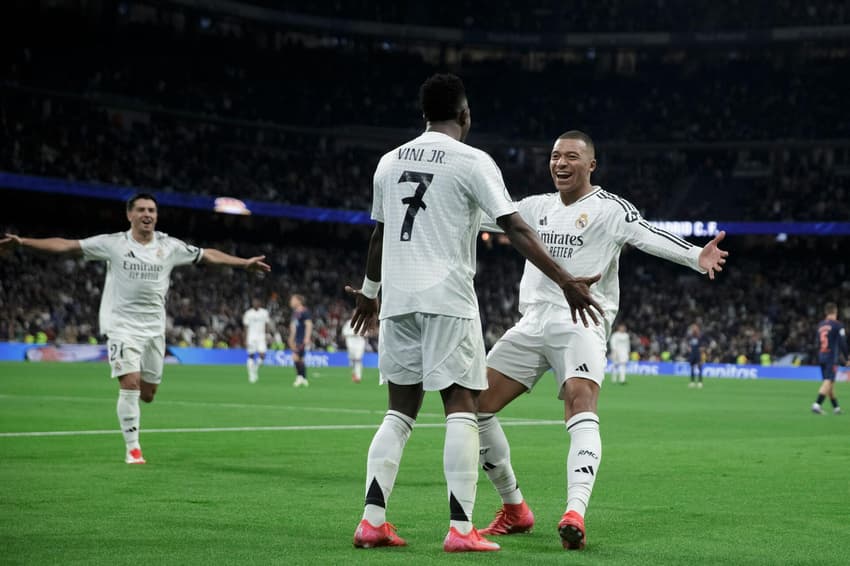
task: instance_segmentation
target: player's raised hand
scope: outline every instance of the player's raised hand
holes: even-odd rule
[[[256,256],[248,259],[245,268],[248,271],[266,272],[270,272],[271,268],[268,264],[263,261],[266,256],[262,255],[260,256]]]
[[[726,258],[729,254],[728,252],[720,249],[718,245],[725,237],[725,231],[720,231],[709,243],[704,246],[699,256],[699,266],[708,272],[709,277],[712,281],[715,277],[715,271],[719,272],[723,270],[723,266],[726,262]]]
[[[17,235],[6,233],[2,239],[0,239],[0,253],[5,253],[18,247],[22,245],[21,238]]]
[[[351,325],[355,332],[362,336],[366,336],[369,331],[377,327],[379,307],[379,302],[377,298],[371,299],[362,294],[361,289],[356,289],[349,285],[345,285],[345,291],[356,298],[356,305],[352,317]]]
[[[572,279],[562,286],[561,288],[570,307],[573,322],[577,324],[579,316],[585,327],[590,327],[587,318],[588,315],[595,325],[600,325],[600,320],[604,320],[604,314],[602,309],[592,297],[590,293],[590,285],[596,283],[601,277],[601,273],[591,277],[581,277]]]

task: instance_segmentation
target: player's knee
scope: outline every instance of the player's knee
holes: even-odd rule
[[[152,403],[154,399],[155,395],[155,392],[151,391],[144,391],[144,390],[140,392],[140,400],[143,402],[148,403]]]

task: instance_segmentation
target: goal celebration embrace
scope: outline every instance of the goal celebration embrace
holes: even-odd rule
[[[726,234],[722,232],[702,248],[645,222],[632,204],[590,182],[597,163],[593,141],[583,132],[572,130],[557,137],[548,160],[554,190],[513,203],[496,164],[484,153],[463,144],[472,122],[463,82],[455,75],[434,75],[421,86],[420,101],[427,128],[421,136],[384,155],[376,170],[372,214],[377,224],[370,243],[364,283],[360,289],[346,288],[358,300],[351,326],[365,333],[381,318],[380,367],[388,383],[389,410],[368,451],[365,511],[353,538],[355,547],[406,546],[385,514],[402,455],[426,391],[440,391],[445,408],[447,429],[444,467],[450,506],[450,528],[443,545],[447,552],[499,550],[499,546],[481,535],[507,535],[531,531],[536,518],[520,491],[511,463],[509,444],[495,414],[537,384],[546,371],[554,371],[557,398],[563,400],[565,426],[570,438],[566,466],[567,506],[556,529],[565,550],[583,550],[587,540],[585,516],[603,454],[597,405],[606,363],[606,347],[619,306],[618,262],[621,248],[626,244],[715,278],[729,254],[718,247]],[[527,259],[520,286],[520,321],[501,337],[485,358],[472,280],[475,267],[475,235],[479,228],[503,232]],[[479,463],[504,502],[488,528],[477,531],[471,520],[475,497],[475,467]]]

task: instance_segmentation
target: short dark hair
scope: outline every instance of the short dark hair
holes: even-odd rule
[[[452,74],[435,74],[426,80],[422,85],[419,92],[420,106],[426,121],[432,122],[452,120],[456,118],[462,107],[466,94],[464,84],[460,78]]]
[[[587,134],[579,130],[570,130],[565,132],[558,137],[558,139],[574,139],[583,141],[591,151],[592,154],[595,155],[595,146],[593,141],[591,137]]]
[[[833,302],[827,302],[824,307],[824,310],[826,314],[837,314],[838,310],[837,304]]]
[[[137,193],[128,200],[126,204],[126,209],[128,212],[133,209],[137,200],[144,199],[153,201],[158,208],[158,203],[156,199],[152,194],[148,193]]]

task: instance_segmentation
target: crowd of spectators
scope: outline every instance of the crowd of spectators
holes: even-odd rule
[[[827,300],[836,300],[843,306],[842,316],[850,317],[850,306],[840,299],[850,294],[850,276],[837,241],[825,246],[820,239],[802,239],[784,244],[761,242],[734,249],[727,268],[714,283],[684,268],[627,249],[620,267],[621,305],[619,320],[627,324],[633,336],[633,349],[643,359],[659,359],[665,350],[676,360],[687,355],[683,340],[690,324],[698,323],[707,339],[708,358],[712,361],[734,362],[743,356],[752,361],[765,351],[775,358],[790,353],[813,354],[815,325]],[[265,277],[206,266],[175,269],[167,307],[169,344],[181,345],[217,344],[221,347],[239,347],[243,342],[241,316],[254,296],[262,298],[271,313],[278,343],[285,341],[289,319],[288,297],[295,292],[303,294],[315,317],[314,344],[320,349],[341,347],[341,326],[347,319],[353,304],[343,293],[343,285],[361,279],[368,230],[363,229],[342,242],[330,240],[320,246],[262,243],[213,242],[214,247],[242,255],[266,253],[274,271]],[[0,336],[4,340],[23,340],[42,331],[50,341],[73,343],[97,338],[97,311],[105,270],[103,263],[17,252],[0,262]],[[486,342],[489,348],[518,318],[517,292],[523,264],[516,252],[492,241],[480,247],[476,283]],[[355,238],[362,239],[362,247],[351,247]]]
[[[850,137],[850,123],[841,118],[850,60],[844,50],[814,49],[801,44],[726,48],[709,51],[696,49],[656,50],[649,49],[578,51],[569,55],[559,52],[541,54],[533,65],[521,52],[495,53],[490,57],[474,56],[461,51],[454,63],[427,57],[411,45],[386,48],[366,40],[324,47],[290,41],[276,49],[260,49],[247,38],[205,38],[192,43],[159,30],[146,30],[138,37],[115,42],[109,52],[94,48],[12,50],[0,68],[7,83],[93,96],[112,96],[118,104],[136,103],[219,117],[307,127],[415,128],[421,118],[415,95],[423,79],[437,71],[449,69],[464,77],[478,132],[515,140],[540,141],[570,126],[592,132],[596,139],[612,142],[758,141]]]
[[[215,196],[223,196],[315,207],[369,210],[372,173],[381,153],[403,139],[388,139],[383,147],[366,146],[325,133],[297,132],[189,118],[169,114],[120,110],[73,98],[7,92],[0,105],[0,170],[73,180]],[[758,159],[746,151],[727,151],[719,157],[700,149],[648,149],[637,146],[607,148],[603,140],[597,147],[599,166],[593,181],[633,202],[649,218],[733,220],[849,220],[850,149],[813,146],[795,151],[780,147],[760,152]],[[514,198],[551,190],[548,162],[549,140],[542,140],[546,145],[486,145],[501,168]]]
[[[407,3],[390,0],[381,1],[365,0],[358,1],[336,0],[332,2],[305,2],[287,4],[288,11],[348,20],[352,19],[420,26],[424,25],[492,31],[507,31],[523,33],[606,32],[723,31],[823,25],[838,25],[850,23],[850,8],[844,1],[784,0],[660,0],[637,2],[626,0],[581,0],[568,3],[536,0],[523,3],[521,10],[510,0],[489,1],[465,0],[449,3]],[[250,0],[252,4],[274,8],[281,5],[274,0]]]
[[[446,68],[464,76],[475,122],[470,142],[493,153],[515,198],[549,190],[548,154],[552,139],[566,129],[581,128],[596,138],[599,167],[592,180],[634,202],[646,218],[733,220],[850,220],[850,125],[844,110],[850,61],[845,48],[798,43],[700,48],[575,48],[540,51],[402,43],[330,33],[279,30],[248,33],[235,23],[232,34],[212,34],[150,23],[126,22],[109,31],[110,48],[8,49],[0,57],[0,170],[81,181],[321,207],[367,210],[371,199],[371,176],[380,154],[422,129],[415,93],[424,77]],[[621,267],[621,317],[635,335],[634,349],[644,358],[683,354],[682,340],[689,325],[699,323],[709,340],[709,358],[724,361],[811,350],[811,329],[825,300],[847,296],[849,275],[831,241],[794,245],[761,244],[736,252],[721,280],[711,284],[682,269],[627,252]],[[264,299],[282,336],[288,324],[287,296],[299,291],[316,314],[316,347],[334,347],[350,306],[341,286],[362,276],[364,246],[353,251],[338,234],[306,245],[226,230],[193,241],[236,252],[247,247],[267,254],[276,270],[261,280],[207,267],[176,269],[168,305],[169,343],[237,345],[242,342],[241,315],[255,294]],[[463,0],[444,11],[438,3],[328,2],[293,7],[291,11],[335,18],[523,32],[668,30],[693,31],[841,24],[850,16],[845,2],[738,1],[702,2],[605,0],[558,6],[534,0],[520,11]],[[17,254],[0,262],[0,339],[18,340],[41,332],[50,340],[73,342],[97,339],[97,306],[105,268],[73,259]],[[492,344],[517,318],[516,292],[523,263],[499,246],[482,246],[477,282],[487,343]],[[68,213],[51,232],[69,229],[79,219]],[[193,215],[182,227],[211,221]]]

